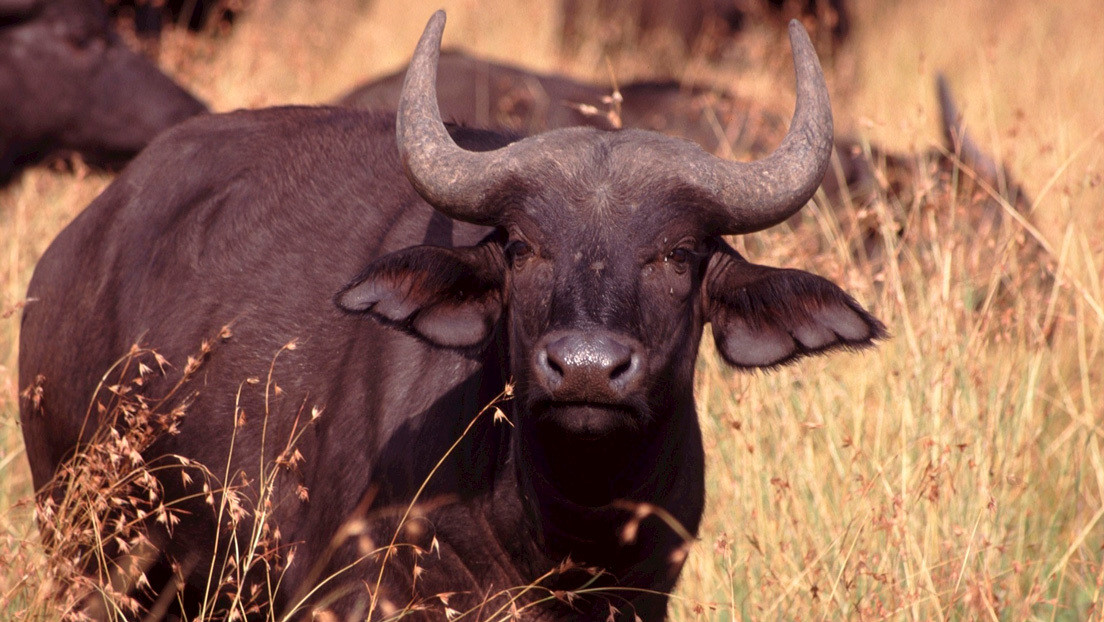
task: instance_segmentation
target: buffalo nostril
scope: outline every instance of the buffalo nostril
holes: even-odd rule
[[[547,366],[554,376],[561,378],[564,376],[564,369],[553,359],[548,358],[546,353],[545,358]]]
[[[564,375],[564,368],[550,356],[547,349],[543,349],[538,352],[537,360],[539,372],[545,384],[548,388],[553,390],[559,386],[563,379]]]
[[[627,360],[614,368],[610,373],[610,380],[616,380],[625,373],[629,371],[631,363],[631,360]]]
[[[630,355],[614,366],[609,375],[609,379],[612,385],[618,388],[621,388],[630,383],[639,368],[640,360],[640,356],[634,353],[630,353]]]

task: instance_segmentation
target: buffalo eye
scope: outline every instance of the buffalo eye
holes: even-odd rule
[[[685,273],[695,256],[694,250],[684,246],[679,246],[668,252],[664,258],[664,262],[673,268],[679,274]]]
[[[512,267],[518,268],[528,259],[533,256],[534,252],[532,247],[527,243],[521,240],[514,240],[507,244],[505,251],[508,259]]]

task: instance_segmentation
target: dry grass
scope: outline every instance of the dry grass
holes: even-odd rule
[[[1103,48],[1098,42],[1104,23],[1093,0],[1047,3],[990,0],[881,3],[858,1],[855,46],[835,61],[837,127],[893,149],[921,152],[938,139],[932,81],[935,70],[946,71],[978,141],[1009,164],[1034,200],[1029,217],[1058,272],[1057,286],[1022,288],[978,308],[1005,272],[1006,248],[1017,236],[1036,235],[1013,223],[1006,238],[981,240],[945,215],[969,208],[969,196],[919,219],[939,233],[900,247],[887,229],[886,241],[895,259],[874,267],[855,261],[835,237],[835,212],[823,207],[810,214],[817,255],[779,230],[742,241],[755,261],[812,268],[844,285],[886,321],[894,336],[875,351],[817,359],[770,374],[738,375],[724,368],[705,343],[699,365],[699,407],[708,450],[708,505],[704,523],[672,605],[672,619],[1100,619],[1104,608],[1104,384],[1104,296],[1100,206],[1104,204]],[[324,101],[406,59],[429,11],[443,4],[451,13],[445,42],[463,42],[477,53],[600,80],[606,75],[603,59],[558,55],[554,3],[473,2],[304,3],[270,0],[223,41],[168,41],[166,64],[220,110],[265,104]],[[3,310],[0,353],[0,618],[29,610],[42,621],[57,616],[26,601],[42,590],[44,558],[32,519],[30,480],[19,433],[15,368],[19,305],[35,260],[58,230],[110,181],[108,176],[33,170],[0,194]],[[769,41],[754,60],[774,58],[756,73],[740,75],[689,58],[684,76],[722,81],[784,113],[790,104],[788,67],[776,57],[785,47]],[[618,59],[615,68],[623,78],[649,73],[644,51]]]

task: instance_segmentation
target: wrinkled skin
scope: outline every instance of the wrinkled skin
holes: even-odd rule
[[[0,0],[0,184],[10,179],[16,171],[58,153],[77,152],[90,164],[107,167],[121,167],[159,133],[189,117],[206,112],[206,107],[160,71],[150,61],[128,49],[110,27],[104,6],[96,0],[39,0],[35,2],[15,2]]]
[[[468,158],[531,144],[523,174],[503,176],[471,209],[495,214],[490,227],[448,218],[432,184],[412,171],[418,140],[399,139],[392,115],[335,108],[281,108],[206,117],[183,124],[158,140],[58,236],[35,269],[21,331],[20,383],[35,388],[21,404],[21,419],[35,483],[41,490],[65,456],[79,445],[89,397],[104,370],[136,341],[156,347],[170,361],[181,361],[203,340],[231,327],[178,398],[190,404],[179,433],[146,450],[147,461],[172,453],[257,482],[261,461],[277,455],[316,405],[322,413],[296,442],[303,459],[278,473],[272,507],[284,567],[272,607],[285,614],[320,578],[341,571],[317,596],[341,618],[366,608],[380,576],[374,617],[417,604],[407,619],[440,620],[448,607],[483,620],[517,605],[532,620],[662,619],[704,505],[704,456],[691,385],[698,345],[707,321],[724,360],[741,369],[763,369],[836,348],[865,348],[884,335],[884,327],[839,287],[810,273],[751,264],[723,242],[717,221],[748,222],[762,211],[719,209],[694,177],[659,156],[673,148],[670,139],[653,133],[573,128],[526,139],[462,128],[446,131]],[[216,548],[217,514],[174,469],[158,472],[168,499],[183,499],[186,521],[153,537],[164,556],[155,568],[163,577],[173,561],[188,569],[184,616],[191,614]],[[510,382],[515,386],[501,422],[480,410]],[[163,395],[179,376],[150,374],[142,391]],[[402,547],[385,561],[362,552],[393,539]],[[243,380],[268,373],[279,383],[278,396]],[[400,527],[398,518],[423,486],[414,516]],[[542,597],[551,591],[585,588],[575,599]],[[360,538],[339,538],[346,521],[353,520]],[[263,587],[270,578],[259,572],[247,580]],[[828,150],[821,148],[815,166],[822,172]],[[433,19],[439,43],[443,14]]]

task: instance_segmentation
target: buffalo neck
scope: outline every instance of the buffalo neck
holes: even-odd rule
[[[527,529],[534,533],[548,562],[554,565],[568,559],[590,566],[600,567],[619,577],[641,573],[643,565],[664,564],[669,554],[683,543],[683,538],[659,516],[667,513],[690,534],[696,533],[704,498],[703,454],[692,396],[680,403],[673,404],[641,435],[572,443],[566,439],[539,439],[525,423],[525,413],[513,413],[518,426],[512,437],[510,455]],[[642,541],[661,542],[661,546],[638,547],[636,536],[649,533]],[[658,514],[648,508],[660,508]]]

